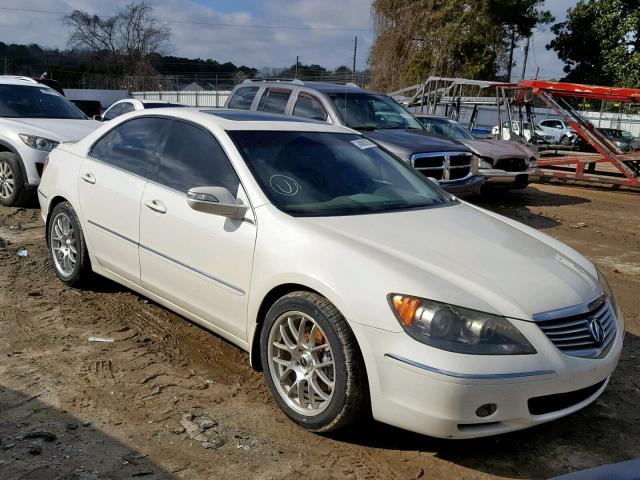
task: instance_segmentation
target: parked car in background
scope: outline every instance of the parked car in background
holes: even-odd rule
[[[382,146],[408,163],[426,176],[437,180],[445,190],[455,193],[479,192],[484,178],[477,173],[477,164],[469,148],[456,141],[443,138],[435,138],[427,134],[423,127],[407,110],[394,100],[387,96],[367,91],[352,84],[345,85],[319,82],[285,81],[253,81],[249,80],[235,87],[227,101],[226,108],[259,111],[288,115],[345,126],[359,131],[367,138]]]
[[[625,152],[634,151],[640,149],[640,138],[634,137],[631,132],[615,128],[599,128],[598,130],[614,144],[620,151]]]
[[[625,323],[606,282],[591,262],[564,244],[530,227],[455,199],[387,151],[349,128],[275,115],[226,110],[162,109],[156,114],[136,112],[108,123],[75,144],[62,144],[53,151],[38,191],[52,267],[61,281],[78,286],[93,271],[122,284],[217,333],[249,352],[253,367],[263,370],[266,383],[279,409],[302,427],[319,433],[341,428],[369,411],[379,421],[424,434],[446,438],[478,437],[521,429],[568,415],[595,401],[605,389],[620,357]]]
[[[537,167],[537,161],[535,153],[531,147],[515,142],[475,138],[471,133],[456,121],[446,117],[422,114],[415,114],[417,118],[429,133],[458,141],[469,147],[478,158],[479,164],[479,173],[485,177],[484,188],[495,186],[513,188],[523,188],[532,182],[538,182],[540,178],[540,171]]]
[[[556,142],[556,137],[554,134],[550,134],[541,129],[540,127],[536,126],[533,135],[532,134],[529,122],[523,122],[522,136],[526,142],[534,144],[546,143],[550,143],[552,144]],[[520,136],[520,123],[517,121],[511,121],[511,129],[515,138],[511,138],[511,133],[509,129],[509,122],[505,121],[502,125],[502,140],[517,140]],[[495,125],[492,129],[492,135],[494,139],[499,139],[499,127]]]
[[[59,143],[78,140],[99,126],[99,123],[89,119],[63,96],[47,86],[27,77],[0,76],[0,204],[7,206],[14,206],[26,203],[31,197],[38,184],[47,156]]]
[[[546,119],[538,123],[538,128],[543,132],[543,136],[553,136],[553,143],[567,145],[572,145],[578,137],[578,136],[574,129],[568,123],[561,119],[557,118],[550,119]]]
[[[156,108],[179,107],[186,107],[186,105],[178,103],[160,100],[123,99],[115,102],[108,108],[100,118],[95,118],[104,121],[108,121],[129,112],[147,109]]]

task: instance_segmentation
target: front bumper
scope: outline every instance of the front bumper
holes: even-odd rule
[[[526,187],[530,183],[536,183],[540,181],[541,173],[539,168],[529,168],[529,169],[517,172],[508,172],[504,170],[496,169],[480,169],[479,173],[484,177],[485,181],[483,187],[495,187],[518,188]]]
[[[440,181],[439,186],[448,192],[456,194],[461,193],[473,193],[480,194],[485,178],[480,175],[475,175],[463,180],[457,181]]]
[[[581,409],[593,402],[605,389],[609,378],[618,363],[624,337],[622,313],[618,312],[617,333],[609,353],[602,359],[588,359],[569,356],[556,349],[535,323],[511,320],[532,343],[538,352],[534,355],[495,356],[465,355],[433,349],[413,340],[404,333],[394,333],[357,324],[352,326],[363,353],[368,374],[373,416],[379,421],[422,434],[443,438],[472,438],[504,433],[529,427],[565,416]],[[533,414],[530,400],[551,395],[564,399],[541,414]],[[486,417],[479,417],[476,413],[478,407],[491,403],[497,406],[496,412]],[[557,395],[570,392],[577,392],[569,395]]]

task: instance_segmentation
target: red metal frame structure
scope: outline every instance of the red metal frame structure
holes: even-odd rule
[[[575,131],[597,151],[598,155],[581,155],[540,158],[538,165],[543,169],[545,177],[560,179],[620,185],[640,189],[640,152],[624,154],[617,149],[592,123],[585,119],[566,101],[565,97],[573,97],[625,103],[640,103],[640,89],[600,87],[568,83],[533,80],[519,82],[518,87],[523,91],[518,100],[525,101],[528,91],[540,99],[573,127]],[[609,163],[619,172],[617,176],[601,172],[595,173],[595,163]],[[546,167],[558,167],[575,166],[575,172],[544,169]]]

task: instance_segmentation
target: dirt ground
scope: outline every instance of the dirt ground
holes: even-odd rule
[[[271,400],[261,374],[251,371],[246,354],[223,340],[122,287],[102,279],[84,291],[69,289],[56,279],[47,256],[39,210],[0,208],[0,479],[184,478],[321,479],[410,479],[543,478],[603,464],[640,458],[640,301],[640,194],[545,184],[521,191],[484,198],[478,203],[558,237],[591,259],[607,274],[626,318],[626,339],[622,359],[607,391],[591,406],[567,418],[521,432],[471,441],[445,441],[413,434],[369,420],[330,437],[305,432],[287,420]],[[115,339],[110,343],[88,341],[91,336]],[[16,255],[24,247],[28,252],[27,258]]]

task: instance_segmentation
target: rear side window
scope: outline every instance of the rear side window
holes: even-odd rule
[[[240,182],[223,149],[211,133],[201,128],[188,123],[173,120],[171,127],[160,161],[160,166],[155,180],[159,183],[168,187],[185,193],[191,188],[207,186],[219,186],[227,188],[232,194],[236,195]]]
[[[134,111],[134,105],[129,102],[124,102],[123,105],[122,112],[121,110],[120,115]]]
[[[269,89],[265,90],[258,106],[258,110],[261,111],[281,114],[285,113],[287,103],[291,94],[291,90],[279,89]]]
[[[243,87],[238,89],[237,89],[229,101],[228,108],[233,109],[250,110],[253,100],[259,89],[259,87]]]
[[[311,96],[305,95],[299,95],[293,111],[293,115],[296,116],[315,120],[326,121],[327,119],[327,114],[319,100]]]
[[[120,103],[108,109],[108,111],[104,114],[103,119],[106,120],[111,120],[122,114],[124,109],[125,103]]]
[[[142,117],[126,122],[116,127],[98,141],[93,147],[90,153],[91,157],[145,178],[150,176],[156,164],[158,145],[166,127],[168,120],[157,118]]]

